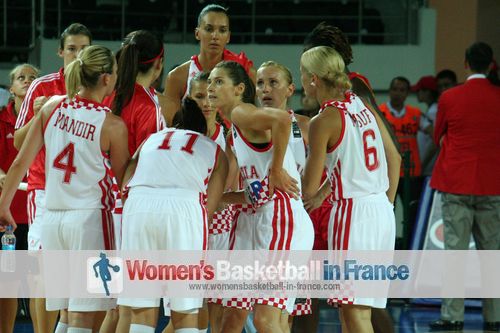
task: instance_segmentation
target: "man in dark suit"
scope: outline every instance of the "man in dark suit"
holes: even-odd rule
[[[436,144],[442,147],[434,168],[431,181],[431,187],[442,192],[442,207],[445,249],[456,250],[468,250],[471,232],[478,250],[500,250],[500,88],[493,85],[487,80],[486,75],[492,63],[493,56],[491,47],[483,42],[473,43],[465,52],[465,65],[469,76],[464,84],[445,91],[439,100],[434,136]],[[459,330],[463,329],[464,307],[464,299],[443,299],[441,310],[441,319],[430,324],[432,330]],[[496,331],[500,330],[500,299],[483,299],[484,330]]]

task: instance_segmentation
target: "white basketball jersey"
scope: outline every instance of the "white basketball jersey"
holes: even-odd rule
[[[140,151],[139,160],[135,173],[128,185],[131,188],[138,186],[143,186],[153,188],[178,188],[196,191],[201,193],[205,193],[207,188],[209,178],[214,168],[218,155],[221,150],[219,146],[209,138],[197,132],[186,130],[167,128],[159,132],[151,135],[144,143]]]
[[[306,148],[303,136],[295,116],[293,110],[288,111],[292,118],[292,124],[289,142],[289,146],[291,149],[297,165],[297,169],[302,177],[306,162]]]
[[[269,170],[271,166],[273,151],[273,147],[271,143],[266,147],[261,149],[256,148],[243,137],[240,130],[233,124],[232,130],[233,144],[234,150],[241,176],[244,180],[246,186],[250,186],[253,181],[257,180],[261,181],[269,175]],[[290,146],[287,146],[287,150],[284,157],[283,167],[288,173],[292,177],[298,181],[299,188],[301,188],[300,177]]]
[[[216,123],[216,130],[212,136],[211,139],[220,146],[221,149],[225,151],[226,145],[226,141],[225,139],[223,127],[220,124]]]
[[[328,176],[332,185],[332,200],[338,200],[346,198],[353,198],[386,192],[389,186],[387,165],[382,138],[375,117],[363,103],[361,99],[351,92],[347,92],[345,101],[331,101],[323,104],[320,113],[328,106],[333,106],[340,110],[343,121],[342,133],[337,144],[329,149],[325,165],[328,170]]]
[[[45,125],[44,136],[46,151],[45,167],[46,173],[46,208],[53,210],[86,209],[113,209],[113,199],[111,191],[112,181],[110,175],[110,163],[108,155],[101,151],[100,140],[101,129],[107,113],[112,110],[99,103],[83,99],[78,96],[71,100],[66,98],[55,109]]]
[[[189,94],[191,83],[192,78],[197,74],[203,71],[203,70],[200,64],[199,65],[198,57],[199,56],[195,55],[191,57],[189,70],[187,79],[186,90],[184,94],[183,99],[187,96],[189,95]]]

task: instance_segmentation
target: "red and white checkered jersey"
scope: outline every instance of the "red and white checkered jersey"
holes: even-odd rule
[[[293,110],[288,110],[288,111],[292,118],[292,124],[289,142],[289,145],[291,149],[297,165],[297,168],[301,176],[303,174],[306,162],[306,147],[304,139]]]
[[[33,104],[36,98],[43,96],[48,97],[48,98],[57,95],[66,95],[63,67],[58,72],[46,75],[34,80],[30,86],[24,99],[16,123],[15,128],[18,129],[26,125],[34,116]],[[28,191],[36,189],[45,189],[45,147],[43,147],[38,154],[30,167],[28,174]]]
[[[244,137],[238,127],[233,124],[232,131],[232,143],[240,172],[241,177],[245,180],[245,185],[251,196],[255,207],[267,206],[272,207],[271,201],[276,197],[275,193],[273,197],[269,197],[268,182],[268,177],[273,155],[273,146],[271,142],[264,148],[256,148]],[[297,180],[300,189],[300,174],[298,173],[296,164],[291,149],[287,146],[283,164],[283,168],[287,171],[290,176]]]
[[[127,187],[144,186],[154,188],[176,188],[192,190],[202,193],[206,193],[207,185],[221,149],[216,143],[209,138],[197,132],[186,130],[167,128],[159,132],[151,135],[145,142],[140,151],[138,164],[134,175],[130,181]]]
[[[332,199],[336,200],[359,197],[384,192],[388,189],[389,183],[386,158],[381,134],[374,115],[363,103],[361,99],[351,92],[347,92],[343,101],[329,101],[324,103],[320,109],[320,113],[330,106],[337,108],[341,114],[342,124],[342,131],[338,142],[328,150],[325,165],[328,170],[328,176],[332,185]]]
[[[55,108],[45,126],[44,131],[44,138],[46,149],[46,208],[53,210],[84,209],[111,209],[113,205],[113,199],[111,193],[110,161],[107,155],[102,152],[100,140],[101,132],[106,113],[112,110],[99,103],[81,98],[78,95],[70,101],[67,97]]]

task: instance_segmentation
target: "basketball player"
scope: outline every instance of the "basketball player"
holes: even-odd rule
[[[207,246],[208,218],[213,214],[220,200],[224,188],[227,175],[227,161],[219,146],[205,135],[207,131],[206,121],[195,101],[187,97],[184,101],[182,129],[168,128],[150,136],[138,150],[127,170],[126,179],[133,174],[129,184],[129,195],[124,207],[123,218],[123,238],[122,249],[127,250],[205,250]],[[170,298],[171,318],[175,332],[190,333],[198,333],[198,309],[202,307],[203,299],[187,298]],[[131,333],[153,333],[157,322],[157,313],[156,309],[159,305],[159,299],[139,299],[119,299],[119,304],[132,307]],[[203,200],[207,197],[206,206]]]
[[[15,129],[16,120],[20,110],[21,104],[25,97],[30,84],[39,76],[39,70],[35,67],[29,64],[21,64],[12,69],[9,76],[10,82],[10,93],[13,96],[5,108],[0,109],[0,153],[2,157],[0,161],[0,193],[7,173],[18,152],[13,143],[13,136]],[[26,191],[17,190],[11,206],[11,210],[14,214],[14,220],[19,224],[15,234],[17,239],[16,250],[27,250],[28,217],[26,208],[27,204],[27,198]],[[0,300],[0,332],[13,332],[18,306],[18,302],[16,298],[4,298]],[[34,299],[30,299],[30,305],[33,312],[33,316],[35,316]],[[37,321],[32,318],[34,327]]]
[[[294,158],[288,146],[291,124],[290,115],[286,111],[270,108],[258,108],[252,104],[255,98],[255,89],[248,75],[240,64],[233,62],[221,62],[210,72],[208,91],[211,104],[221,109],[225,116],[233,122],[232,139],[238,165],[246,186],[250,188],[260,187],[262,191],[246,195],[241,192],[225,193],[223,201],[231,203],[254,203],[255,212],[252,216],[253,221],[239,230],[248,233],[254,241],[246,249],[293,250],[297,249],[308,250],[312,248],[313,234],[312,225],[300,199],[296,199],[300,191],[300,178]],[[258,332],[283,332],[280,323],[281,311],[293,308],[294,299],[267,298],[254,300],[255,317],[254,322]],[[242,302],[237,300],[235,309],[231,309],[233,301],[228,299],[223,317],[222,332],[241,332],[247,313],[251,306],[240,307]],[[279,230],[274,227],[279,217],[284,227]],[[240,244],[236,249],[244,249]],[[288,232],[282,232],[289,228]]]
[[[306,165],[304,180],[304,195],[306,199],[314,195],[319,187],[323,169],[327,167],[334,201],[331,214],[328,238],[330,250],[393,250],[395,239],[395,220],[392,205],[395,196],[399,174],[399,166],[401,159],[396,149],[391,149],[391,138],[382,123],[377,113],[350,91],[351,84],[346,74],[342,57],[332,48],[323,46],[313,48],[303,53],[301,60],[301,81],[307,95],[314,96],[321,106],[320,114],[311,120],[309,136],[310,152]],[[373,332],[371,321],[371,308],[386,308],[386,299],[355,298],[357,299],[335,299],[331,301],[342,304],[341,311],[342,332]]]
[[[118,77],[115,92],[105,103],[111,107],[115,115],[119,115],[124,121],[128,130],[128,140],[129,154],[133,156],[140,144],[151,134],[163,129],[165,124],[154,88],[153,84],[161,74],[164,56],[163,42],[154,34],[145,30],[137,30],[128,34],[123,41],[121,49],[117,52],[118,66]],[[125,329],[130,325],[130,309],[118,306],[119,318],[117,323],[116,310],[111,310],[107,315],[105,328],[109,331],[114,331],[113,326],[117,325],[118,332]],[[121,230],[122,201],[118,188],[115,184],[114,191],[116,198],[113,219],[116,230]],[[120,236],[121,232],[115,234],[118,247],[121,242]]]
[[[35,116],[46,101],[53,95],[66,95],[65,80],[65,68],[76,58],[78,53],[92,42],[92,36],[89,30],[84,25],[77,23],[72,23],[61,33],[58,54],[63,60],[63,67],[56,73],[45,75],[34,81],[28,90],[17,119],[14,144],[19,150]],[[43,246],[40,242],[41,233],[40,224],[45,208],[45,148],[42,149],[30,167],[28,175],[28,215],[30,227],[28,234],[28,250],[39,250]],[[35,299],[30,306],[34,304],[35,310],[31,312],[35,314],[36,324],[34,324],[35,333],[52,331],[57,317],[57,313],[45,311],[45,299]],[[63,310],[55,333],[64,333],[67,327],[67,315]]]
[[[289,145],[294,157],[300,175],[302,175],[305,166],[306,156],[306,143],[305,138],[308,134],[309,118],[305,116],[295,114],[293,110],[287,108],[287,100],[293,95],[295,88],[291,73],[288,68],[274,61],[267,61],[262,64],[257,71],[256,95],[261,106],[278,108],[289,112],[292,118],[292,125],[290,133]],[[308,301],[296,303],[289,317],[287,312],[282,313],[282,327],[284,328],[292,324],[293,317],[297,315],[305,315],[311,313],[310,300],[306,300]]]
[[[110,165],[120,185],[129,156],[127,146],[127,131],[123,121],[102,104],[104,97],[112,93],[116,82],[117,68],[114,56],[109,49],[99,46],[89,46],[80,53],[76,60],[65,67],[65,79],[67,95],[55,96],[47,101],[33,121],[24,143],[8,174],[4,190],[0,199],[0,219],[12,220],[8,208],[14,192],[28,167],[44,144],[46,148],[46,212],[44,213],[41,239],[45,250],[89,250],[112,249],[114,241],[112,233],[111,210],[112,206],[111,181],[109,174]],[[62,302],[54,299],[47,299],[47,310],[68,309],[69,328],[68,333],[91,333],[97,311],[104,311],[114,306],[114,301],[106,299],[71,299]]]
[[[339,28],[330,25],[325,22],[320,22],[306,37],[304,43],[304,51],[317,46],[328,46],[333,48],[342,56],[345,66],[345,71],[349,78],[352,84],[352,91],[367,102],[376,111],[383,122],[386,130],[390,133],[392,144],[391,150],[395,148],[400,151],[400,147],[396,136],[391,126],[378,107],[376,100],[368,79],[360,73],[349,71],[348,65],[353,62],[353,53],[347,37]],[[394,332],[392,320],[389,314],[384,309],[375,309],[372,313],[372,320],[376,333],[389,333]],[[320,206],[322,208],[316,210],[313,214],[319,214],[323,211],[329,209],[328,204]],[[317,194],[327,197],[327,186],[325,186],[323,191]],[[305,200],[306,204],[311,203],[311,199]],[[391,169],[388,173],[392,173]],[[320,197],[316,202],[320,201]],[[305,325],[309,327],[312,325]],[[319,226],[323,229],[322,225]]]
[[[226,8],[216,4],[209,4],[203,8],[198,17],[198,25],[195,30],[195,37],[200,43],[200,53],[191,57],[191,59],[170,71],[166,78],[164,83],[165,91],[165,96],[159,100],[162,102],[162,110],[168,125],[172,124],[172,120],[176,112],[179,111],[182,98],[186,96],[190,90],[190,82],[196,73],[203,71],[210,72],[216,64],[223,60],[230,61],[237,61],[242,65],[253,80],[255,80],[255,72],[252,61],[249,60],[244,53],[236,54],[230,51],[225,48],[230,39],[230,26],[228,13]],[[231,124],[226,124],[228,129]]]

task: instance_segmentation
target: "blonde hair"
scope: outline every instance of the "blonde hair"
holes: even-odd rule
[[[101,74],[112,74],[115,61],[113,54],[109,49],[103,46],[93,45],[95,46],[89,46],[83,49],[74,61],[71,62],[65,69],[65,81],[67,94],[69,98],[73,98],[77,93],[81,87],[91,88],[96,86]]]
[[[345,68],[344,62],[340,54],[333,48],[326,46],[319,46],[308,50],[302,54],[301,63],[302,68],[309,73],[317,75],[320,79],[328,85],[345,91],[351,88],[352,85],[346,73],[344,72]]]
[[[286,80],[289,85],[293,83],[293,80],[292,75],[289,69],[285,66],[277,62],[273,61],[267,61],[263,63],[262,63],[259,69],[267,67],[274,67],[280,70],[284,75]]]
[[[9,74],[10,82],[11,86],[12,85],[15,79],[16,73],[20,70],[25,67],[29,67],[31,69],[35,72],[35,76],[38,77],[40,73],[40,70],[36,67],[32,65],[27,63],[23,63],[23,64],[18,65],[11,70]]]

